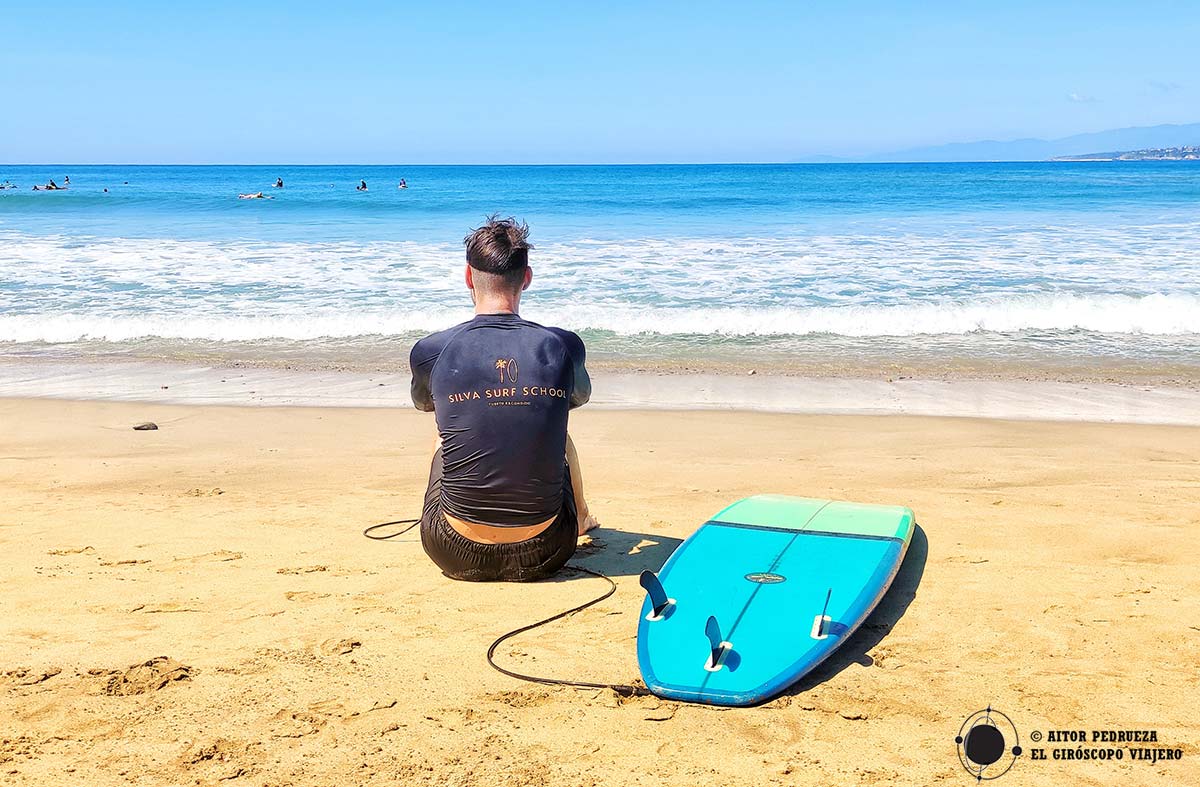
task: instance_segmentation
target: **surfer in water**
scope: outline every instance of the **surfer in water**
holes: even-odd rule
[[[278,178],[274,185],[275,188],[284,188],[284,183],[282,177]]]
[[[364,191],[364,192],[368,190],[365,180],[361,180],[359,185],[355,187],[357,191]]]
[[[465,283],[474,304],[475,318],[417,341],[410,354],[412,400],[419,410],[434,412],[438,431],[421,522],[423,549],[449,578],[471,581],[530,581],[552,575],[574,555],[578,536],[598,526],[584,499],[579,459],[567,432],[569,409],[586,404],[591,392],[583,342],[575,333],[526,321],[517,314],[523,292],[532,282],[526,224],[493,216],[466,237]]]

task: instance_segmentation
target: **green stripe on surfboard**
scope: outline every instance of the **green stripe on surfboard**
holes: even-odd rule
[[[914,525],[914,515],[908,508],[899,506],[887,506],[842,502],[831,502],[803,529],[852,535],[898,538],[906,543],[910,540]]]
[[[896,538],[907,543],[911,537],[914,525],[914,516],[908,508],[897,506],[883,506],[778,495],[758,495],[734,503],[713,517],[712,521],[725,523],[799,530],[809,530],[850,535]]]
[[[735,524],[740,524],[801,530],[808,520],[830,501],[826,500],[767,494],[746,498],[732,504],[713,517],[713,521]]]

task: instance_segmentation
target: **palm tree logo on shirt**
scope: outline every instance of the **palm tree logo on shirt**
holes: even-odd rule
[[[497,359],[495,366],[499,373],[499,383],[504,384],[506,376],[510,383],[515,384],[518,378],[518,365],[513,357],[508,359]]]

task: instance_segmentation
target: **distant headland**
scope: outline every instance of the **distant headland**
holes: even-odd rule
[[[1051,157],[1050,161],[1200,161],[1200,146],[1192,145],[1160,148],[1150,148],[1128,151],[1095,153],[1089,154]]]
[[[811,156],[802,160],[816,162],[1029,162],[1071,160],[1191,160],[1197,157],[1200,143],[1200,123],[1119,128],[1054,139],[1025,138],[1004,141],[990,140],[953,143],[845,158],[826,156]],[[1121,151],[1112,153],[1092,153],[1088,151]],[[1171,156],[1176,151],[1181,152],[1177,159]]]

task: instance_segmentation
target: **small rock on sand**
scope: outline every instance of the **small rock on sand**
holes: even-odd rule
[[[137,431],[155,431],[159,428],[155,422],[144,422],[133,426],[132,428]]]

